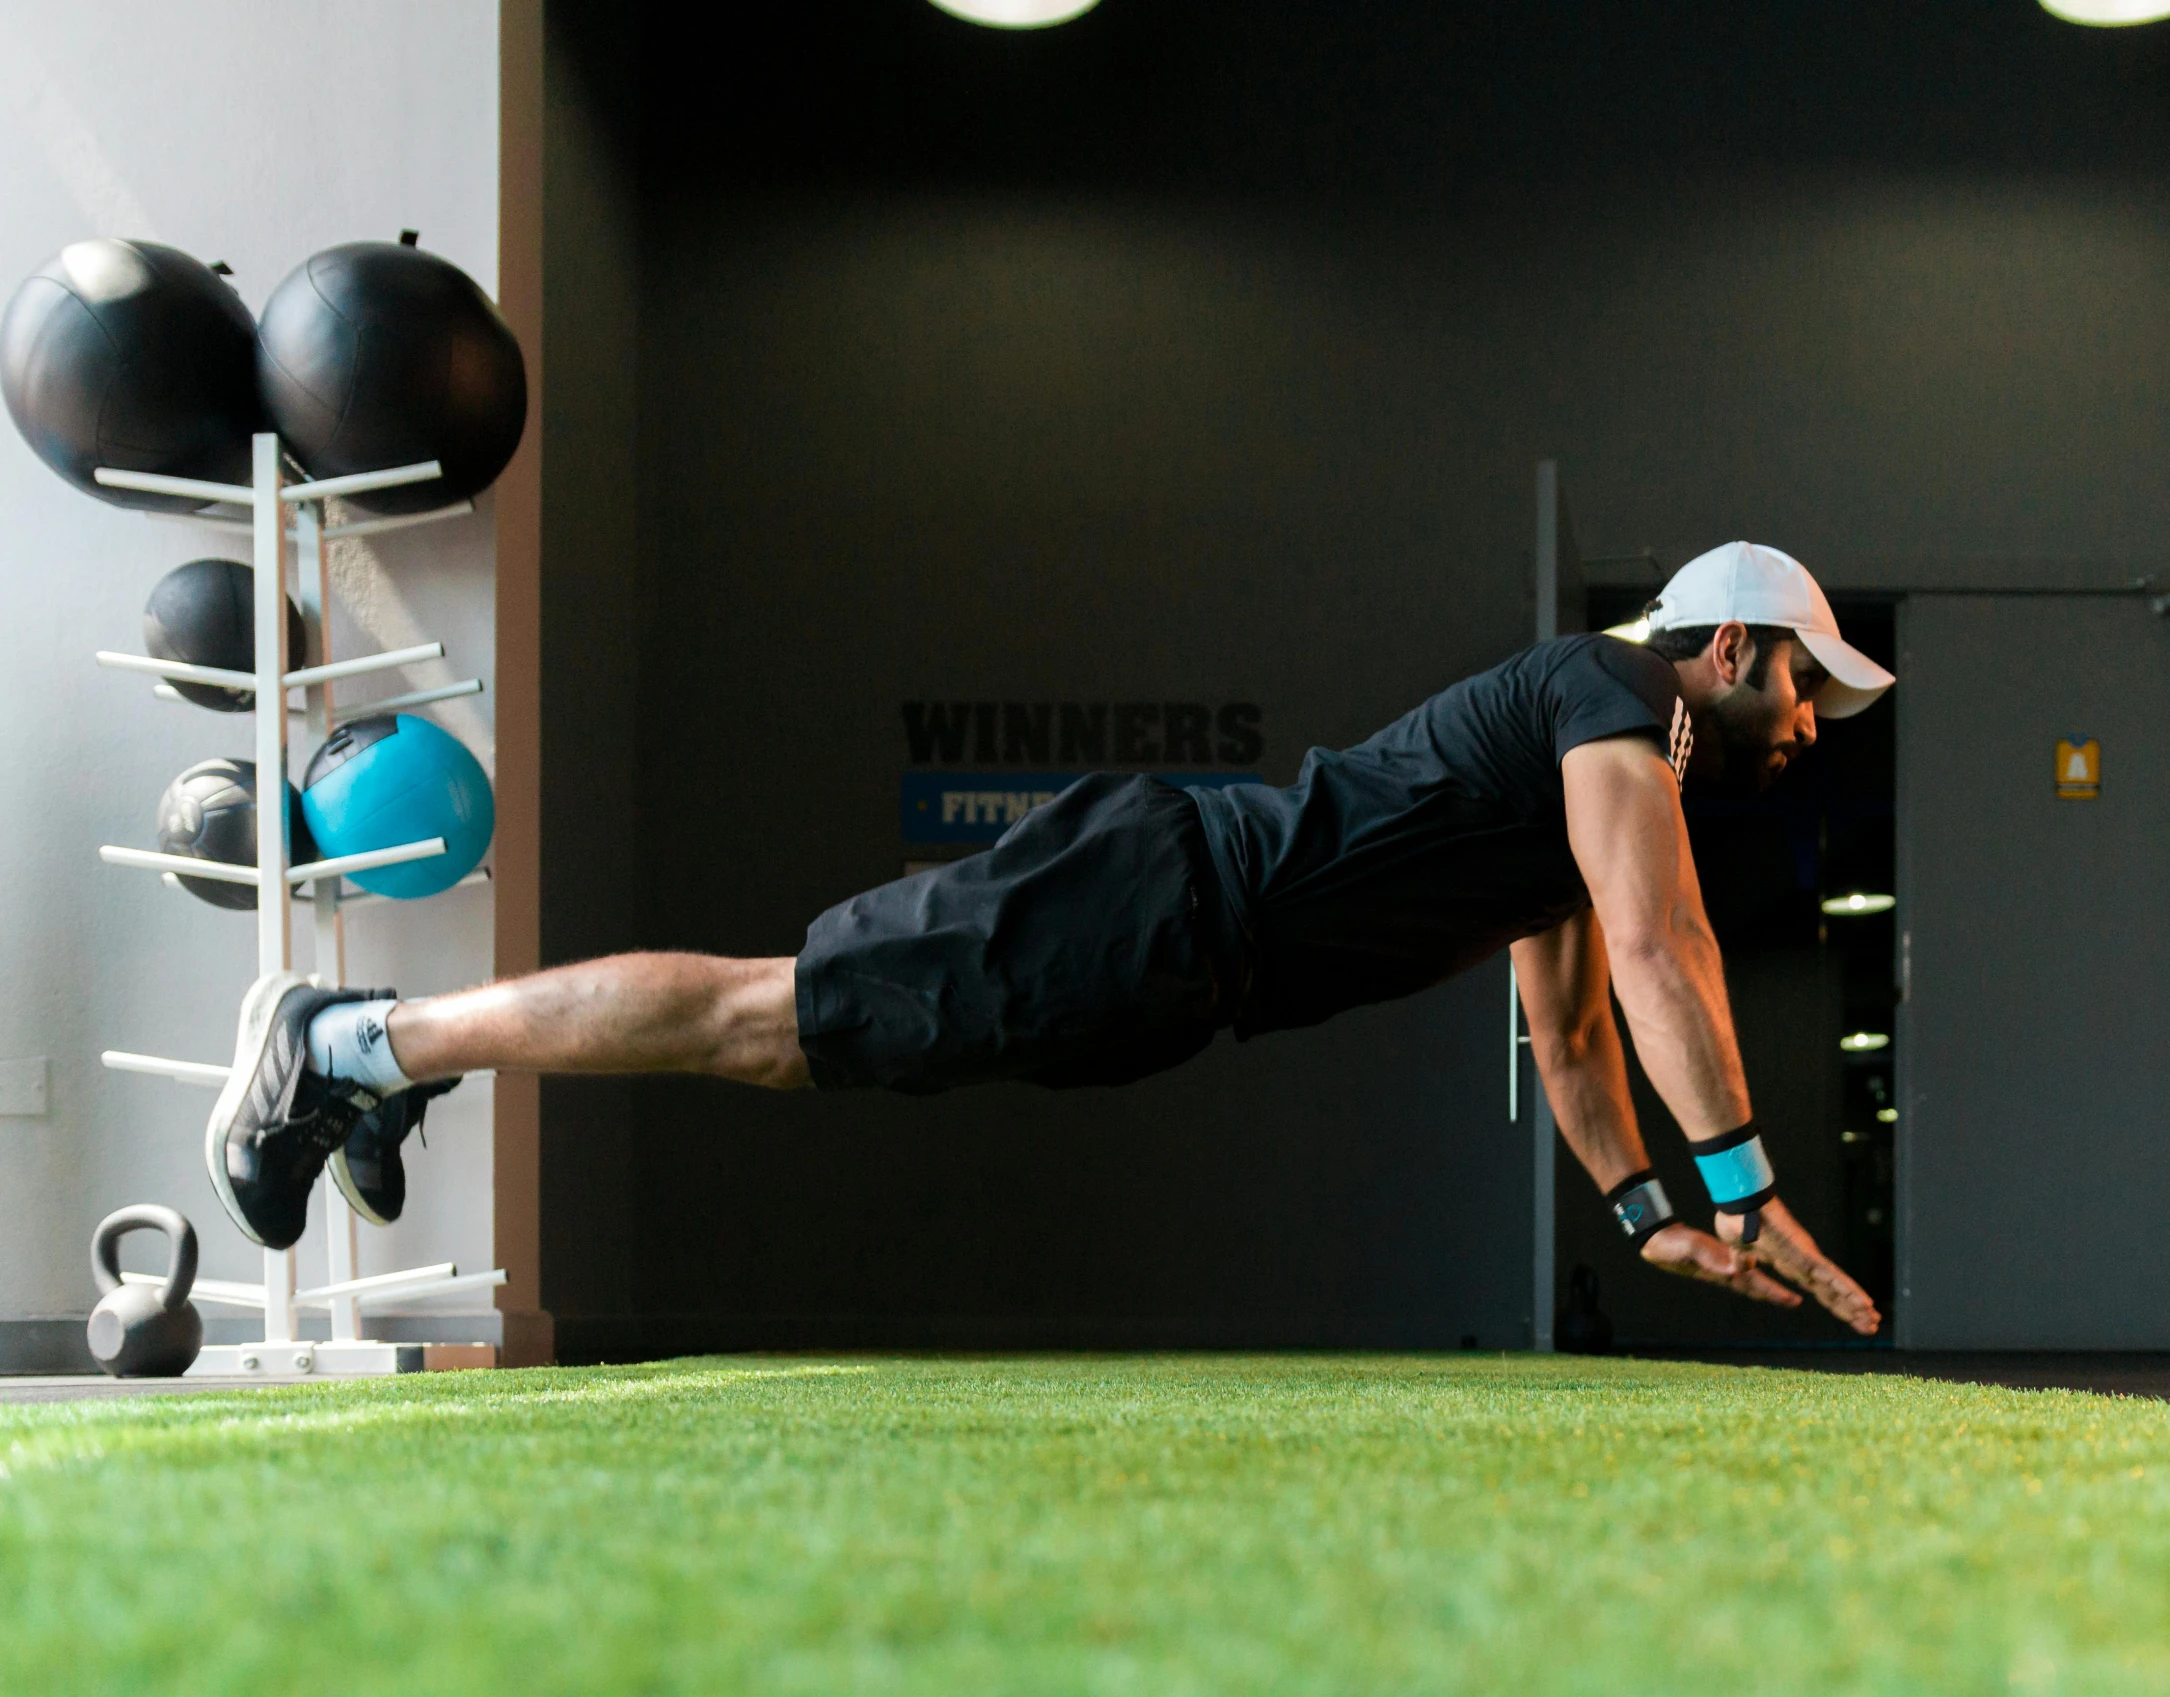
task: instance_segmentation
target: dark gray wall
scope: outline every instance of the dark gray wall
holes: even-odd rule
[[[1758,535],[1832,567],[1879,556],[2139,551],[2164,529],[2162,386],[2170,224],[2150,178],[2165,139],[2160,47],[2063,28],[2028,6],[1527,7],[1505,22],[1463,8],[1162,5],[1112,0],[1074,27],[1029,38],[976,30],[905,3],[811,6],[721,54],[624,24],[584,51],[637,56],[638,288],[593,335],[605,347],[638,322],[641,627],[636,801],[599,858],[636,846],[646,910],[592,909],[580,946],[662,943],[743,953],[791,952],[813,911],[895,871],[904,699],[1245,699],[1264,705],[1268,774],[1285,779],[1310,742],[1345,743],[1526,639],[1533,462],[1562,456],[1585,553]],[[723,1342],[1514,1342],[1528,1334],[1525,1145],[1504,1124],[1503,984],[1489,974],[1319,1031],[1219,1047],[1187,1072],[1126,1093],[784,1100],[673,1083],[632,1086],[630,1120],[555,1092],[546,1219],[549,1295],[567,1352]],[[612,718],[551,781],[577,865],[580,809],[626,731]],[[598,678],[578,671],[552,683],[567,723],[581,721]],[[624,454],[621,389],[586,422]]]

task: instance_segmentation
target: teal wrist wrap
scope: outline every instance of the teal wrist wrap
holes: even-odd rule
[[[1735,1131],[1709,1141],[1691,1145],[1691,1152],[1713,1204],[1721,1213],[1748,1214],[1775,1197],[1775,1173],[1753,1121]]]

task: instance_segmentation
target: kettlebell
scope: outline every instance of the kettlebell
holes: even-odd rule
[[[1570,1273],[1567,1303],[1555,1320],[1554,1345],[1560,1352],[1582,1354],[1604,1354],[1612,1350],[1613,1324],[1598,1306],[1598,1278],[1595,1269],[1586,1264],[1578,1264]]]
[[[179,1376],[194,1362],[203,1344],[203,1324],[189,1296],[197,1272],[198,1244],[192,1224],[178,1212],[158,1205],[137,1205],[118,1210],[99,1222],[92,1239],[93,1277],[102,1295],[88,1322],[88,1349],[104,1372],[117,1377]],[[123,1283],[118,1263],[119,1238],[138,1228],[165,1232],[172,1242],[168,1275],[162,1286]]]

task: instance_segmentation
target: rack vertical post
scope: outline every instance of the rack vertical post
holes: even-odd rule
[[[278,437],[261,432],[253,438],[253,490],[254,637],[257,672],[254,745],[257,780],[257,974],[285,971],[291,964],[291,909],[286,882],[289,848],[285,795],[287,765],[286,654],[284,513]],[[269,1347],[294,1341],[297,1331],[295,1254],[290,1250],[264,1252],[265,1315],[264,1340]]]
[[[325,556],[321,508],[315,501],[296,504],[294,535],[298,599],[311,651],[328,661],[330,656],[328,563]],[[338,876],[316,878],[311,885],[311,909],[316,975],[325,985],[342,986],[346,984],[345,933]],[[353,1283],[359,1272],[357,1217],[334,1186],[324,1186],[328,1284],[334,1287]],[[321,747],[334,727],[333,679],[306,689],[304,721],[310,747]],[[361,1339],[359,1297],[349,1294],[330,1299],[330,1330],[334,1343]]]

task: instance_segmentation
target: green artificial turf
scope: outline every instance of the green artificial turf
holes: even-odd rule
[[[0,1408],[0,1692],[440,1693],[1643,1693],[2170,1692],[2170,1409],[2154,1401],[1675,1364],[1454,1356],[703,1360],[632,1369],[445,1375],[261,1393]]]

